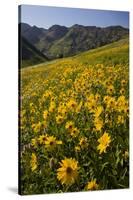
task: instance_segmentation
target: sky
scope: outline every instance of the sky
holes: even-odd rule
[[[124,11],[111,11],[86,9],[72,8],[64,8],[54,7],[42,6],[26,5],[22,5],[21,8],[21,22],[27,23],[33,26],[34,25],[44,28],[48,29],[50,27],[55,24],[61,25],[69,27],[75,24],[78,24],[88,26],[92,26],[105,27],[115,25],[120,25],[124,27],[129,28],[129,13]]]

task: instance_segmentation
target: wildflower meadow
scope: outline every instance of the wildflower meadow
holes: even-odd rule
[[[20,160],[21,190],[23,194],[57,193],[99,190],[129,188],[129,73],[128,50],[128,42],[118,42],[89,52],[82,53],[77,56],[60,59],[33,67],[29,67],[21,70],[21,77],[20,88],[21,92],[20,101]]]

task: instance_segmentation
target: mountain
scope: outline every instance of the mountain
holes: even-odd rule
[[[20,25],[20,29],[22,36],[24,36],[30,43],[34,44],[38,42],[43,36],[47,30],[42,28],[39,28],[35,26],[31,26],[25,23],[21,23]]]
[[[22,36],[20,43],[21,48],[20,53],[21,67],[26,67],[26,66],[38,64],[43,62],[48,61],[48,58],[37,49],[23,37]]]
[[[70,28],[68,33],[62,38],[54,43],[50,49],[49,50],[50,54],[55,56],[61,54],[62,52],[63,56],[64,57],[74,55],[81,52],[99,47],[113,42],[123,38],[124,36],[128,34],[128,30],[123,28],[123,27],[118,26],[114,27],[101,28],[93,27],[87,27],[79,25],[75,25]]]
[[[24,37],[33,45],[40,51],[48,57],[55,59],[53,58],[65,57],[75,55],[81,52],[103,46],[104,45],[117,41],[124,38],[125,37],[129,34],[129,29],[119,26],[112,26],[104,28],[93,26],[85,26],[76,24],[68,28],[68,27],[58,25],[54,25],[48,29],[39,28],[35,26],[31,26],[27,24],[23,23],[21,23],[21,33],[23,37]]]
[[[39,41],[38,43],[35,43],[36,47],[41,51],[47,55],[49,57],[56,57],[53,53],[53,56],[50,51],[50,50],[54,44],[66,35],[68,31],[68,28],[64,26],[54,25],[48,29],[43,36]]]

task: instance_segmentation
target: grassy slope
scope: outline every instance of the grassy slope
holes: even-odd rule
[[[26,111],[27,113],[23,119],[24,130],[22,129],[21,145],[25,147],[31,140],[31,138],[38,137],[41,132],[37,133],[33,132],[31,128],[35,118],[35,124],[42,120],[42,114],[49,104],[50,103],[45,102],[43,96],[47,89],[53,90],[58,104],[64,102],[63,98],[61,94],[62,92],[68,95],[69,89],[69,81],[71,77],[71,74],[67,74],[65,83],[60,82],[66,71],[75,68],[80,70],[94,66],[98,69],[94,64],[102,63],[106,66],[114,65],[120,63],[124,69],[120,71],[120,77],[114,67],[113,70],[118,76],[118,87],[120,90],[119,82],[123,76],[128,83],[128,69],[124,64],[128,65],[128,52],[129,50],[128,39],[125,39],[100,48],[82,53],[76,56],[63,59],[60,59],[25,68],[21,69],[21,81],[22,111]],[[116,155],[122,155],[128,147],[129,142],[128,139],[128,118],[127,120],[127,125],[121,126],[115,129],[111,127],[109,129],[109,134],[111,131],[111,138],[113,138],[110,145],[111,151],[99,159],[96,153],[96,141],[99,135],[95,134],[93,142],[93,134],[89,136],[89,148],[93,150],[91,154],[85,154],[81,152],[79,161],[83,176],[80,177],[81,185],[79,187],[80,192],[85,185],[90,175],[87,175],[86,170],[93,172],[99,184],[103,185],[103,189],[127,188],[129,187],[128,178],[129,180],[128,169],[128,161],[120,166],[121,157]],[[26,149],[21,163],[25,163],[23,168],[22,166],[23,175],[21,178],[21,185],[23,194],[47,193],[63,191],[67,191],[66,189],[61,190],[56,179],[56,163],[53,171],[47,171],[41,176],[38,169],[37,173],[33,174],[29,169],[29,162],[31,150]],[[71,143],[68,142],[64,133],[66,131],[61,124],[61,128],[54,122],[57,115],[56,111],[55,113],[51,114],[50,123],[48,126],[48,133],[52,134],[58,138],[64,141],[64,145],[60,151],[54,152],[56,154],[50,154],[59,161],[62,156],[69,157],[75,157],[73,150],[74,145],[77,144],[76,139]],[[70,90],[73,89],[73,82],[75,79],[75,74],[78,78],[78,82],[84,80],[93,81],[93,75],[86,79],[87,78],[78,77],[78,73],[83,75],[83,72],[72,73],[72,85],[70,81]],[[35,150],[37,157],[43,164],[45,158],[46,160],[46,165],[39,166],[39,168],[46,166],[46,169],[49,169],[49,162],[47,162],[48,158],[41,157],[40,150]],[[88,130],[92,125],[88,126],[84,125],[84,109],[80,113],[82,117],[82,122],[79,126],[81,130]],[[75,124],[78,124],[81,118],[70,116],[71,118],[67,117],[67,121],[73,119]],[[101,87],[97,87],[99,93],[104,99],[104,92]],[[96,81],[100,79],[95,76],[94,81],[92,84],[95,92],[95,86]],[[110,73],[107,68],[105,75],[109,78]],[[87,162],[90,162],[88,168],[83,169]],[[31,112],[32,108],[29,103],[33,103],[33,113]],[[126,86],[126,94],[128,97],[128,86]],[[75,191],[75,185],[73,188],[68,191]],[[80,96],[82,93],[82,83],[81,87]],[[84,90],[88,88],[86,84]],[[81,131],[82,134],[87,134],[85,133]],[[73,116],[79,116],[78,114]],[[54,125],[51,123],[53,121]],[[89,123],[92,124],[90,120]],[[92,160],[93,163],[89,161]],[[118,69],[117,65],[116,69]]]
[[[22,52],[21,65],[22,69],[24,67],[30,66],[28,65],[33,65],[48,61],[47,57],[45,56],[39,51],[31,44],[24,38],[22,38]]]
[[[78,60],[80,61],[81,59],[83,63],[91,64],[104,63],[106,66],[106,64],[110,65],[109,64],[113,65],[121,63],[124,64],[129,62],[128,53],[129,55],[129,43],[128,38],[127,38],[119,41],[93,50],[89,51],[86,52],[76,56],[73,58]]]
[[[48,71],[49,67],[51,69],[57,67],[58,67],[61,65],[65,67],[79,63],[80,64],[90,65],[102,63],[106,65],[113,65],[121,63],[121,64],[125,64],[129,62],[128,53],[129,55],[129,43],[128,38],[127,38],[119,41],[96,49],[84,52],[72,57],[54,60],[54,61],[42,63],[39,65],[29,66],[28,68],[24,69],[23,68],[23,73],[26,72],[35,72]]]

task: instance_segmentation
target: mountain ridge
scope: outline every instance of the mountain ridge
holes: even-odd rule
[[[56,24],[47,29],[41,28],[36,27],[38,26],[29,26],[31,25],[25,23],[21,23],[21,35],[25,38],[40,51],[49,58],[52,59],[66,57],[70,56],[75,55],[81,52],[99,47],[119,40],[124,38],[124,37],[128,36],[130,30],[119,25],[117,26],[100,27],[94,26],[87,26],[76,24],[75,24],[70,27],[63,26]]]
[[[21,37],[20,44],[21,45],[20,54],[21,66],[20,66],[21,68],[26,67],[30,65],[38,64],[42,62],[48,61],[49,59],[37,49],[36,48],[35,46],[34,46],[30,43],[23,37]]]

